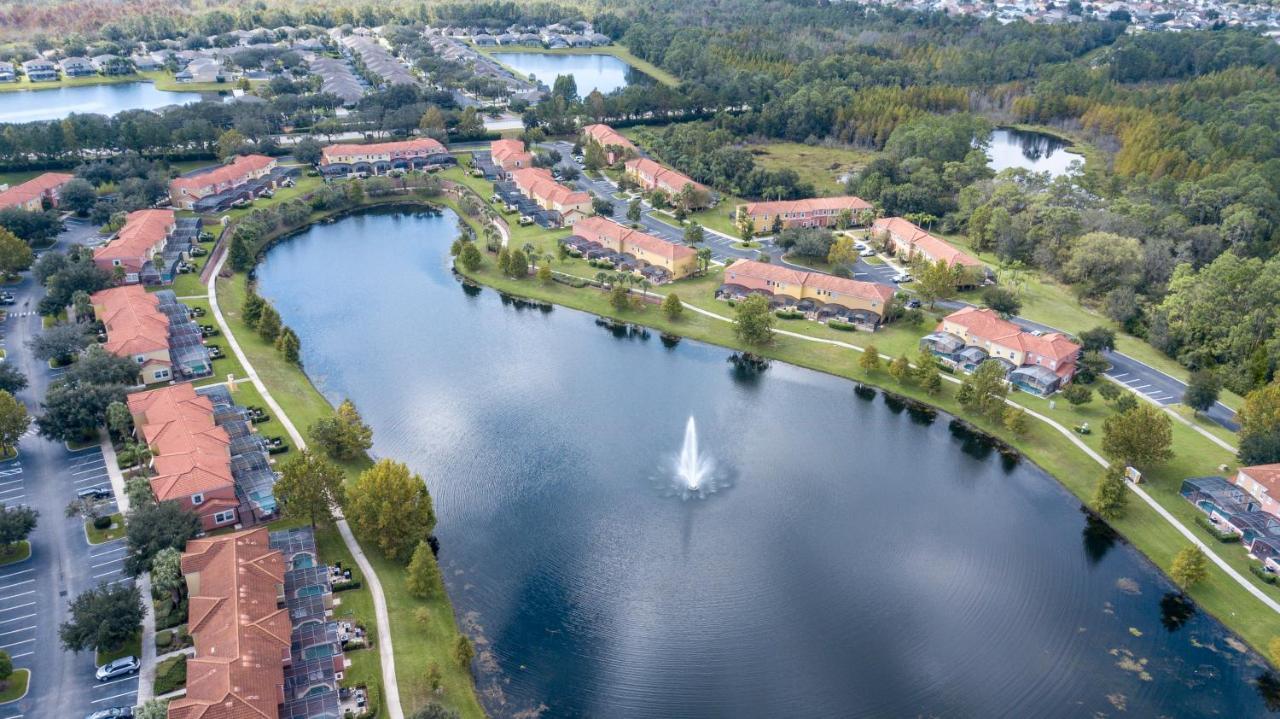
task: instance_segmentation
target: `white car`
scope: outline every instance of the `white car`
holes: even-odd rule
[[[892,278],[893,282],[899,284],[908,283],[913,281],[913,277],[908,273],[902,273]]]
[[[860,251],[859,254],[860,257],[872,257],[876,255],[875,251],[869,248],[867,248]]]

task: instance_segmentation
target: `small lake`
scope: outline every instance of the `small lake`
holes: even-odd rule
[[[48,89],[0,93],[0,123],[16,123],[60,119],[74,113],[92,113],[108,115],[131,109],[152,110],[169,105],[197,102],[201,97],[199,93],[162,91],[149,82],[122,83],[72,86]]]
[[[595,89],[606,95],[617,89],[646,80],[647,76],[612,55],[604,54],[570,54],[519,52],[494,52],[492,57],[513,69],[522,76],[532,75],[549,87],[553,86],[556,77],[562,75],[573,75],[579,95],[584,97]]]
[[[1176,594],[1168,581],[1039,468],[1003,456],[941,415],[919,411],[829,376],[777,363],[762,371],[739,368],[721,347],[602,329],[589,314],[515,303],[488,289],[463,287],[448,271],[448,248],[457,232],[457,217],[384,209],[315,226],[271,249],[257,272],[260,289],[301,338],[306,371],[330,401],[351,397],[374,428],[375,454],[404,461],[425,478],[435,499],[443,571],[459,621],[478,640],[478,685],[492,717],[742,717],[914,717],[1263,716],[1269,709],[1258,686],[1280,693],[1262,661]],[[716,462],[717,491],[704,498],[683,498],[671,469],[690,415],[696,418],[700,448]]]
[[[997,172],[1012,167],[1025,169],[1036,172],[1047,172],[1054,178],[1068,173],[1072,162],[1084,162],[1083,156],[1066,151],[1070,144],[1050,135],[1007,128],[999,128],[992,132],[987,152],[991,159],[989,165]]]

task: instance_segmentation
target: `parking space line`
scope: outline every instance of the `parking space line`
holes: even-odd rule
[[[37,602],[32,602],[16,606],[3,609],[0,609],[0,614],[9,612],[14,611],[28,607],[35,606]]]
[[[109,560],[91,565],[91,568],[96,568],[123,561],[126,558],[122,556],[113,559],[109,559]]]
[[[26,652],[24,653],[16,654],[11,656],[11,659],[15,659],[14,660],[28,656],[31,656],[35,652]],[[23,715],[17,715],[20,717]]]
[[[23,640],[9,644],[0,644],[0,649],[7,649],[7,648],[35,642],[37,640],[34,638],[30,638],[32,639]]]
[[[93,700],[90,702],[95,704],[120,698],[120,697],[131,696],[136,695],[136,689],[135,691],[122,693],[107,697],[99,699]]]
[[[90,557],[95,558],[109,554],[124,550],[128,547],[122,543],[109,549],[106,549],[91,553]],[[114,540],[118,542],[121,540]]]
[[[78,485],[88,483],[100,483],[109,479],[107,475],[101,474],[73,481]]]
[[[1113,375],[1112,376],[1117,379],[1120,379],[1124,377],[1127,377],[1129,373],[1125,372],[1127,373],[1120,373]]]
[[[0,597],[0,603],[9,599],[13,599],[22,596],[31,595],[37,593],[34,590],[11,595]]]
[[[25,482],[25,479],[19,479],[15,480],[12,480],[4,482],[0,482],[0,486],[6,486],[14,484],[17,484]],[[7,476],[5,475],[0,475],[1,476]]]
[[[119,683],[138,679],[138,675],[135,674],[108,681],[98,683],[95,687],[104,687]]]
[[[32,631],[36,629],[39,625],[31,625],[26,627],[5,632],[0,632],[0,637],[4,636],[8,636],[14,634],[22,633],[28,631]]]
[[[3,624],[18,621],[38,616],[36,613],[33,613],[10,619],[0,621],[0,624]]]
[[[115,575],[119,573],[119,569],[112,569],[112,570],[92,575],[92,579],[97,579]]]
[[[29,568],[20,570],[9,572],[0,576],[0,580],[2,580],[22,574],[30,573],[34,571],[34,568]]]

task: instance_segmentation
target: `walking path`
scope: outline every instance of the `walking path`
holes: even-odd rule
[[[337,529],[364,576],[373,598],[378,636],[378,645],[383,681],[383,689],[390,719],[405,719],[400,701],[394,657],[393,638],[385,596],[378,577],[351,531],[347,522],[338,509],[335,513]],[[216,258],[216,264],[205,278],[211,312],[223,329],[229,346],[246,371],[248,378],[286,430],[298,450],[303,450],[307,446],[303,437],[262,381],[230,329],[221,311],[216,290],[216,280],[225,262],[226,252],[218,252]]]

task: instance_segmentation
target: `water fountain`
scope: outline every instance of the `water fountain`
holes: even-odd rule
[[[692,414],[686,424],[683,443],[679,453],[674,460],[675,477],[681,489],[688,495],[696,494],[701,496],[715,489],[715,463],[712,458],[699,452],[696,424]]]

